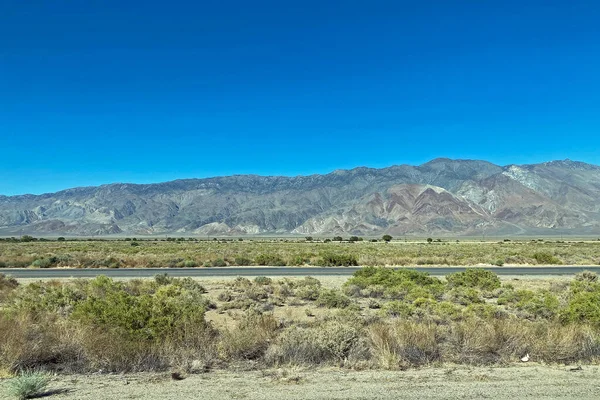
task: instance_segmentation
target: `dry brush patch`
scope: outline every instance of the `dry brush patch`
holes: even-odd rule
[[[290,240],[278,240],[272,241],[252,239],[240,240],[169,241],[159,240],[138,240],[134,242],[121,240],[101,240],[13,242],[0,241],[0,267],[35,267],[40,268],[63,267],[86,268],[159,267],[208,267],[232,265],[286,265],[291,266],[310,265],[333,266],[357,265],[370,266],[399,265],[404,266],[429,265],[468,265],[487,264],[491,265],[532,264],[598,265],[600,261],[600,241],[581,242],[541,241],[458,242],[450,240],[439,242],[371,242],[367,241],[349,242],[326,242]]]
[[[474,365],[504,365],[516,362],[528,352],[533,361],[551,363],[596,362],[600,354],[600,284],[595,274],[585,273],[551,291],[546,288],[519,289],[499,281],[495,275],[477,269],[440,279],[415,271],[366,268],[359,271],[340,289],[324,288],[317,279],[308,277],[303,279],[240,278],[218,285],[218,291],[190,279],[174,279],[163,275],[151,280],[114,281],[108,278],[3,286],[0,307],[0,369],[13,371],[39,369],[74,372],[102,370],[120,372],[172,370],[199,372],[246,363],[246,368],[258,368],[327,365],[358,369],[369,368],[402,369],[448,363]]]

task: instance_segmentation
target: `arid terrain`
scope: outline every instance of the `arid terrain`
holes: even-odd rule
[[[309,240],[303,239],[258,239],[202,240],[183,238],[177,240],[124,238],[119,240],[37,241],[24,241],[17,239],[0,239],[0,268],[25,268],[29,267],[46,268],[64,267],[77,268],[148,268],[246,266],[254,265],[261,266],[390,266],[537,265],[600,265],[600,240],[596,238],[559,240],[555,238],[518,239],[500,238],[493,240],[451,240],[435,238],[407,241],[397,238],[388,243],[379,238],[370,240],[354,237],[357,241],[350,241],[351,237],[339,237],[340,241],[333,241],[329,238]]]
[[[60,376],[53,379],[49,391],[57,391],[49,398],[91,400],[135,399],[164,400],[195,399],[224,399],[288,400],[297,399],[318,400],[339,399],[359,400],[436,399],[598,399],[600,369],[596,366],[587,366],[578,371],[576,366],[558,366],[528,365],[502,368],[446,366],[442,367],[414,369],[403,371],[351,371],[336,369],[313,369],[284,368],[261,371],[222,371],[190,376],[180,381],[173,381],[169,374],[84,375]]]

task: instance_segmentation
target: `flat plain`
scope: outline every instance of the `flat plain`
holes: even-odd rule
[[[485,265],[600,265],[600,240],[567,240],[535,239],[531,240],[503,239],[483,241],[470,241],[433,239],[429,244],[425,239],[418,241],[394,240],[388,243],[381,240],[374,242],[369,241],[341,242],[307,241],[303,239],[239,239],[201,240],[180,238],[183,240],[98,240],[14,242],[6,240],[0,242],[0,267],[37,267],[41,268],[64,267],[80,268],[167,267],[193,267],[262,265],[277,266],[337,266],[350,265],[373,266],[441,266]]]

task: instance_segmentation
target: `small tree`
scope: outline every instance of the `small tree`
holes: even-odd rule
[[[356,242],[360,240],[359,237],[355,236],[351,236],[349,239],[350,242]]]
[[[391,241],[393,239],[391,235],[385,234],[387,235],[383,235],[382,240],[386,242],[386,243]]]
[[[339,241],[339,242],[343,241],[343,238],[340,236],[335,236],[333,239],[333,241]]]
[[[305,238],[307,242],[311,242],[313,241],[313,237],[309,236]]]
[[[433,239],[431,238],[427,238],[427,242],[430,243],[434,242],[433,241]]]
[[[58,236],[57,241],[61,241],[61,242],[66,240],[65,237],[59,237]]]

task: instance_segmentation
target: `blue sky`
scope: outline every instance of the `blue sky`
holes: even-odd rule
[[[437,157],[485,159],[499,164],[528,163],[567,158],[600,164],[600,23],[600,3],[596,1],[347,1],[218,1],[2,0],[0,4],[0,194],[42,193],[71,187],[116,182],[155,182],[181,178],[250,173],[266,175],[293,175],[319,173],[358,166],[382,167],[395,164],[419,164]]]

